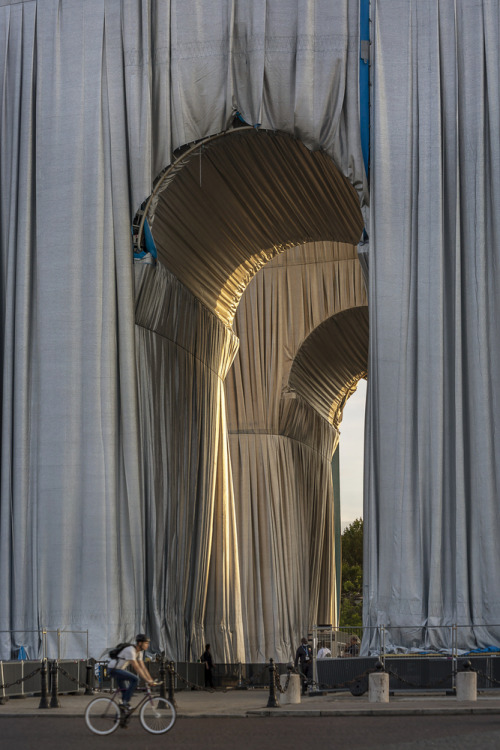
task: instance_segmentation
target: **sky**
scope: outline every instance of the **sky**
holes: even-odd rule
[[[356,519],[363,517],[363,481],[364,425],[366,393],[366,380],[360,380],[356,391],[349,399],[343,411],[343,417],[340,427],[340,476],[341,514],[342,530]]]

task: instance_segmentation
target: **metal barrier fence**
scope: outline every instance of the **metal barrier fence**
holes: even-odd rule
[[[320,649],[325,646],[329,652],[327,657],[366,656],[377,656],[383,661],[386,656],[447,655],[456,659],[467,654],[500,652],[500,625],[495,624],[467,625],[436,626],[428,625],[424,627],[406,626],[402,625],[394,626],[383,625],[367,628],[356,626],[335,627],[331,625],[315,625],[310,634],[314,658],[321,658]]]
[[[21,660],[7,661],[0,661],[0,701],[4,702],[11,697],[23,697],[37,695],[41,693],[41,668],[47,665],[47,660],[38,661]],[[88,668],[89,662],[82,660],[63,660],[50,663],[57,664],[58,672],[58,693],[77,693],[82,692],[89,687],[88,682],[89,672]],[[48,678],[48,690],[52,689],[50,672]],[[90,687],[95,687],[92,679]]]
[[[317,677],[309,682],[309,693],[348,690],[356,697],[368,692],[369,674],[383,669],[389,676],[389,688],[392,692],[409,690],[454,692],[457,672],[471,670],[477,673],[477,690],[500,689],[500,660],[497,655],[473,656],[469,659],[461,656],[455,665],[451,657],[410,657],[402,659],[395,655],[387,656],[383,666],[377,657],[324,658],[317,661]],[[83,692],[89,696],[95,691],[113,691],[117,686],[107,673],[107,662],[96,662],[91,659],[68,661],[46,660],[32,662],[22,661],[0,662],[0,705],[10,698],[41,695],[40,708],[49,708],[47,697],[51,693],[50,708],[59,707],[58,694]],[[270,689],[269,705],[275,705],[277,693],[285,691],[294,668],[292,664],[275,664],[271,658],[269,664],[246,665],[242,664],[223,664],[214,680],[218,689]],[[148,668],[155,679],[159,681],[161,694],[174,702],[175,693],[183,689],[206,690],[213,693],[213,688],[204,686],[204,666],[199,663],[176,663],[161,658],[148,661]],[[281,675],[287,675],[287,680],[280,680]]]
[[[0,658],[7,660],[15,659],[32,661],[42,659],[74,659],[89,658],[89,630],[75,630],[43,628],[39,630],[0,630]]]
[[[478,673],[478,688],[500,687],[497,674],[500,670],[500,661],[494,661],[500,654],[500,625],[458,625],[454,624],[447,626],[428,626],[424,627],[406,626],[381,626],[374,628],[350,627],[337,628],[329,625],[315,625],[310,635],[313,649],[313,684],[343,685],[354,677],[353,671],[361,675],[365,670],[374,668],[375,662],[380,661],[390,676],[390,689],[411,687],[416,689],[427,688],[454,689],[456,674],[467,660],[473,661],[473,667]],[[328,666],[328,662],[340,661],[343,666]],[[344,659],[353,660],[352,666],[344,663]]]

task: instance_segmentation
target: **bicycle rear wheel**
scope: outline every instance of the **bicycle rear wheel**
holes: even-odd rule
[[[85,720],[88,727],[91,731],[99,735],[105,735],[110,734],[118,728],[120,719],[120,712],[119,707],[115,702],[108,698],[104,697],[99,697],[90,702],[85,712]]]
[[[165,733],[171,729],[176,719],[176,714],[173,705],[166,699],[159,697],[151,697],[142,706],[139,717],[142,725],[145,730],[154,734],[160,734]]]

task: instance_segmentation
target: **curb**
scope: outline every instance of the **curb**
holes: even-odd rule
[[[299,710],[291,712],[292,711],[273,712],[270,710],[252,710],[247,712],[248,717],[338,717],[358,717],[367,716],[371,717],[378,716],[384,717],[391,716],[420,716],[427,715],[431,716],[448,715],[468,715],[472,714],[481,715],[500,715],[500,709],[496,708],[484,708],[480,707],[476,708],[469,707],[467,708],[417,708],[413,709],[409,708],[397,709],[326,709],[306,711]]]
[[[301,718],[346,717],[350,718],[367,716],[372,717],[404,716],[475,715],[500,715],[500,708],[494,707],[444,707],[442,708],[390,708],[376,709],[372,708],[348,709],[323,709],[297,710],[293,711],[276,709],[254,709],[238,712],[219,713],[215,712],[186,713],[182,712],[177,713],[177,719],[220,719],[253,718]],[[51,710],[25,712],[8,712],[0,711],[0,719],[5,718],[78,718],[83,719],[84,711],[69,711],[61,713],[55,709]]]

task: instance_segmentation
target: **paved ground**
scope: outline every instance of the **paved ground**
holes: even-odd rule
[[[500,748],[500,717],[493,715],[390,716],[386,715],[353,717],[308,717],[218,718],[201,719],[181,717],[167,735],[155,736],[146,733],[137,720],[133,720],[127,730],[118,729],[114,734],[104,737],[94,736],[86,727],[82,717],[72,718],[62,715],[53,719],[53,711],[44,718],[20,716],[16,718],[0,718],[0,747],[4,750],[67,750],[121,750],[125,749],[156,750],[162,748],[180,750],[199,750],[204,747],[216,750],[296,750],[351,750],[355,748],[375,750],[494,750]]]
[[[219,691],[212,693],[201,691],[182,691],[175,694],[179,718],[168,735],[157,737],[146,733],[134,717],[127,730],[118,729],[111,737],[97,737],[89,732],[83,718],[84,710],[92,698],[84,695],[60,695],[60,708],[38,709],[40,698],[11,699],[0,707],[0,750],[52,750],[56,748],[70,748],[74,750],[137,748],[148,750],[169,745],[179,750],[193,750],[206,747],[224,750],[276,750],[283,748],[311,748],[318,750],[339,750],[359,747],[378,750],[500,750],[500,690],[479,694],[477,702],[459,703],[455,697],[443,694],[400,694],[391,698],[388,704],[369,703],[367,694],[357,698],[348,693],[327,694],[323,696],[304,697],[300,704],[267,709],[268,691],[261,689]]]
[[[371,716],[465,715],[469,714],[484,715],[489,714],[500,717],[500,691],[490,691],[479,695],[476,702],[458,702],[455,696],[448,696],[443,693],[429,694],[398,694],[385,704],[369,703],[367,694],[357,698],[348,693],[332,693],[321,696],[303,697],[300,704],[282,705],[278,708],[267,708],[268,691],[263,689],[233,690],[211,692],[187,690],[175,693],[178,717],[204,718],[211,717],[272,717],[294,716],[313,717],[344,716],[348,717]],[[82,716],[86,706],[92,698],[84,695],[59,695],[60,708],[39,709],[40,697],[34,697],[10,699],[6,704],[0,706],[0,718],[23,716],[69,717]]]

